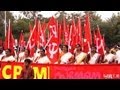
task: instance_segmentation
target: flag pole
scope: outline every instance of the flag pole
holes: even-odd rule
[[[11,30],[10,25],[10,18],[9,20],[8,31],[8,48],[10,48],[10,42],[11,44],[10,39],[10,35],[11,31],[10,28]]]
[[[6,36],[6,10],[5,12],[5,38]]]

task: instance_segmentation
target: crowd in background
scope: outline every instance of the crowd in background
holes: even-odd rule
[[[120,43],[117,44],[112,47],[105,47],[104,55],[99,54],[97,51],[95,46],[93,44],[91,47],[91,51],[87,53],[86,53],[82,51],[82,46],[81,48],[80,44],[77,44],[74,50],[74,52],[69,52],[69,50],[67,49],[69,49],[68,45],[62,45],[62,43],[59,47],[59,56],[58,61],[57,61],[53,64],[76,64],[74,65],[79,64],[119,64],[120,62]],[[13,54],[11,54],[11,50],[9,49],[4,50],[4,49],[1,45],[0,47],[0,61],[5,62],[24,62],[25,59],[29,59],[33,62],[31,63],[47,64],[51,64],[51,60],[48,57],[46,53],[47,52],[45,48],[44,50],[44,47],[41,47],[37,49],[36,50],[33,57],[30,57],[30,51],[27,49],[26,49],[23,47],[20,52],[15,52],[13,56]]]

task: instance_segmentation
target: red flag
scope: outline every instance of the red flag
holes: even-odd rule
[[[46,42],[45,35],[45,33],[41,25],[40,20],[38,26],[39,27],[40,35],[39,34],[40,42],[40,46],[43,46],[41,47],[45,46]]]
[[[25,41],[24,40],[23,29],[20,34],[19,41],[19,47],[25,47]]]
[[[83,52],[88,53],[92,52],[91,51],[90,45],[88,41],[85,39],[84,38],[83,45]]]
[[[106,46],[104,35],[102,37],[104,49]]]
[[[72,49],[72,33],[73,29],[72,28],[73,26],[71,24],[70,29],[69,35],[68,46],[70,48],[68,48],[71,53],[72,51],[71,52]]]
[[[46,35],[47,23],[46,24],[44,20],[44,23],[42,25],[43,34],[45,39],[45,44],[47,41],[47,35]]]
[[[35,45],[36,47],[39,40],[38,36],[39,38],[38,34],[39,36],[38,25],[38,21],[36,17],[35,21],[35,24],[33,28],[32,33],[30,35],[29,39],[27,43],[27,47],[26,48],[30,50],[30,56],[33,56],[34,55],[35,47]]]
[[[33,56],[34,54],[35,41],[34,35],[35,31],[35,24],[31,34],[27,43],[27,47],[26,48],[30,50],[30,56]]]
[[[99,54],[104,55],[104,45],[102,37],[100,32],[99,27],[97,27],[96,34],[96,45],[98,53],[101,53]]]
[[[34,37],[36,41],[36,44],[37,48],[40,48],[40,38],[41,26],[40,20],[38,21],[37,19],[35,25],[36,23],[36,29],[34,34],[35,36]]]
[[[85,32],[84,38],[85,36],[86,40],[90,43],[91,46],[92,44],[92,39],[91,35],[90,22],[89,17],[90,16],[86,15],[85,22],[84,26],[85,24],[84,28]]]
[[[96,34],[94,30],[93,33],[94,38],[93,36],[94,44],[95,46],[96,44]]]
[[[77,43],[76,39],[77,35],[77,32],[74,19],[73,17],[72,22],[72,32],[71,45],[71,46],[72,47],[70,51],[72,54],[74,50]]]
[[[82,39],[82,35],[81,26],[81,22],[79,17],[78,20],[77,24],[78,30],[78,38],[77,42],[81,45],[81,48],[83,46]]]
[[[69,26],[68,24],[64,32],[64,44],[68,45],[69,33]]]
[[[40,33],[40,28],[38,26],[40,25],[40,21],[36,18],[35,19],[35,27],[36,25],[34,33],[35,45],[38,46],[40,45],[38,45],[40,42],[40,37],[39,39]]]
[[[58,33],[59,40],[59,44],[62,44],[62,33],[61,28],[61,24],[59,24],[58,27],[58,31],[59,35]]]
[[[89,34],[88,36],[87,32],[88,33],[86,29],[86,24],[84,24],[84,29],[85,33],[84,34],[83,47],[83,52],[87,53],[91,52],[90,43],[88,39]]]
[[[15,41],[12,34],[12,31],[10,21],[9,19],[8,31],[7,29],[5,40],[5,43],[4,48],[7,49],[11,49],[12,53],[11,51],[11,54],[14,54],[14,49]]]
[[[66,23],[65,17],[63,17],[63,29],[64,35],[63,33],[64,40],[64,44],[66,44],[67,46],[68,42],[68,33]]]
[[[58,32],[57,27],[57,23],[54,17],[51,17],[48,24],[48,27],[51,35],[51,39],[49,41],[47,50],[47,54],[52,63],[56,63],[54,62],[58,61],[59,50],[58,39],[58,34],[57,30]]]

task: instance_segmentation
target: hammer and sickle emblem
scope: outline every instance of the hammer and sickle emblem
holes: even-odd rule
[[[53,56],[56,52],[57,54],[58,48],[55,49],[55,47],[58,45],[55,43],[51,43],[53,44],[49,44],[49,46],[50,58],[53,58]]]
[[[55,37],[57,38],[56,26],[54,25],[50,25],[51,30]]]

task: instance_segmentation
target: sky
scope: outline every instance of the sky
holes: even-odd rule
[[[118,12],[120,12],[120,11],[100,11],[96,11],[97,14],[101,16],[102,20],[105,20],[111,17],[113,13],[114,13],[116,16]],[[45,17],[50,17],[56,13],[58,11],[41,11],[40,13]],[[20,16],[18,15],[20,15],[19,11],[12,11],[14,15]],[[75,12],[79,12],[77,11],[65,11],[68,13]],[[84,11],[79,11],[83,14]]]

